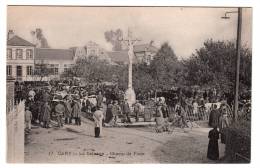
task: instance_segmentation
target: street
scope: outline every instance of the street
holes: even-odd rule
[[[207,135],[210,128],[193,128],[192,130],[184,131],[180,129],[176,129],[170,134],[165,132],[163,133],[156,133],[152,127],[124,128],[104,128],[103,131],[104,136],[100,138],[94,138],[94,127],[93,122],[84,118],[81,126],[67,125],[60,129],[54,127],[49,129],[39,128],[32,129],[32,131],[29,137],[29,143],[25,145],[25,163],[215,163],[215,162],[208,160],[206,156],[208,141]],[[220,153],[220,157],[222,157],[224,152],[224,145],[219,143]]]

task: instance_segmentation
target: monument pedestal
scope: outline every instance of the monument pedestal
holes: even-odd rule
[[[136,102],[136,96],[134,91],[133,88],[128,88],[125,93],[125,98],[126,98],[128,103],[130,107]]]

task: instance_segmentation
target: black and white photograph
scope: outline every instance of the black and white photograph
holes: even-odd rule
[[[252,51],[252,32],[253,8],[241,6],[109,6],[8,5],[6,19],[6,57],[6,90],[6,163],[43,163],[126,164],[183,164],[200,163],[204,164],[251,163],[251,139]]]

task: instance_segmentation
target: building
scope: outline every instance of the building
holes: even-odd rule
[[[35,51],[35,63],[36,69],[41,70],[39,69],[43,67],[43,64],[49,71],[48,70],[48,75],[44,76],[44,77],[40,75],[37,76],[35,73],[35,76],[36,80],[46,80],[55,79],[53,78],[59,79],[60,75],[69,68],[73,66],[75,63],[75,61],[73,51],[72,49],[60,49],[40,48],[36,48]]]
[[[154,58],[154,57],[156,54],[158,50],[155,46],[152,45],[153,42],[148,43],[150,44],[143,44],[135,45],[134,48],[134,53],[138,63],[144,63],[148,65],[149,65]]]
[[[7,62],[6,69],[7,77],[12,77],[17,81],[32,81],[33,79],[34,62],[35,52],[35,45],[14,34],[12,30],[8,32],[7,47]]]
[[[151,44],[143,44],[135,45],[134,48],[134,53],[135,57],[133,59],[133,63],[136,64],[140,63],[144,63],[148,65],[150,64],[156,54],[158,50],[157,48],[150,43]],[[122,51],[117,51],[107,52],[108,56],[110,57],[112,62],[119,64],[128,64],[129,60],[128,59],[128,51],[126,50]]]
[[[100,60],[104,60],[108,62],[109,63],[111,63],[111,58],[108,56],[106,51],[101,46],[96,43],[92,41],[89,41],[85,46],[81,47],[73,47],[71,48],[73,51],[75,55],[75,60],[77,60],[79,58],[87,58],[91,56],[95,56],[99,58]]]

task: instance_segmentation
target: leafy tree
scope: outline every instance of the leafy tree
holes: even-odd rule
[[[49,48],[49,46],[47,40],[43,34],[43,32],[41,28],[37,28],[35,31],[31,31],[31,35],[35,37],[36,47],[41,48]]]
[[[207,86],[214,86],[228,92],[234,88],[235,79],[236,63],[236,47],[234,42],[228,41],[214,41],[211,39],[204,42],[204,46],[197,50],[195,52],[189,59],[184,61],[187,72],[186,80],[188,84],[192,85]],[[240,80],[240,83],[248,88],[252,87],[251,86],[251,66],[252,62],[251,57],[251,51],[244,46],[241,50]]]
[[[112,44],[113,48],[111,49],[114,51],[121,51],[122,49],[122,44],[120,40],[122,38],[123,34],[122,30],[120,29],[116,29],[118,30],[112,31],[114,30],[106,31],[104,34],[106,41]]]
[[[182,66],[178,60],[177,61],[177,57],[175,54],[173,50],[169,45],[168,43],[164,43],[158,51],[154,58],[154,59],[151,63],[150,68],[151,66],[150,72],[155,82],[155,87],[158,89],[169,89],[171,88],[178,83],[178,74],[182,72]]]

